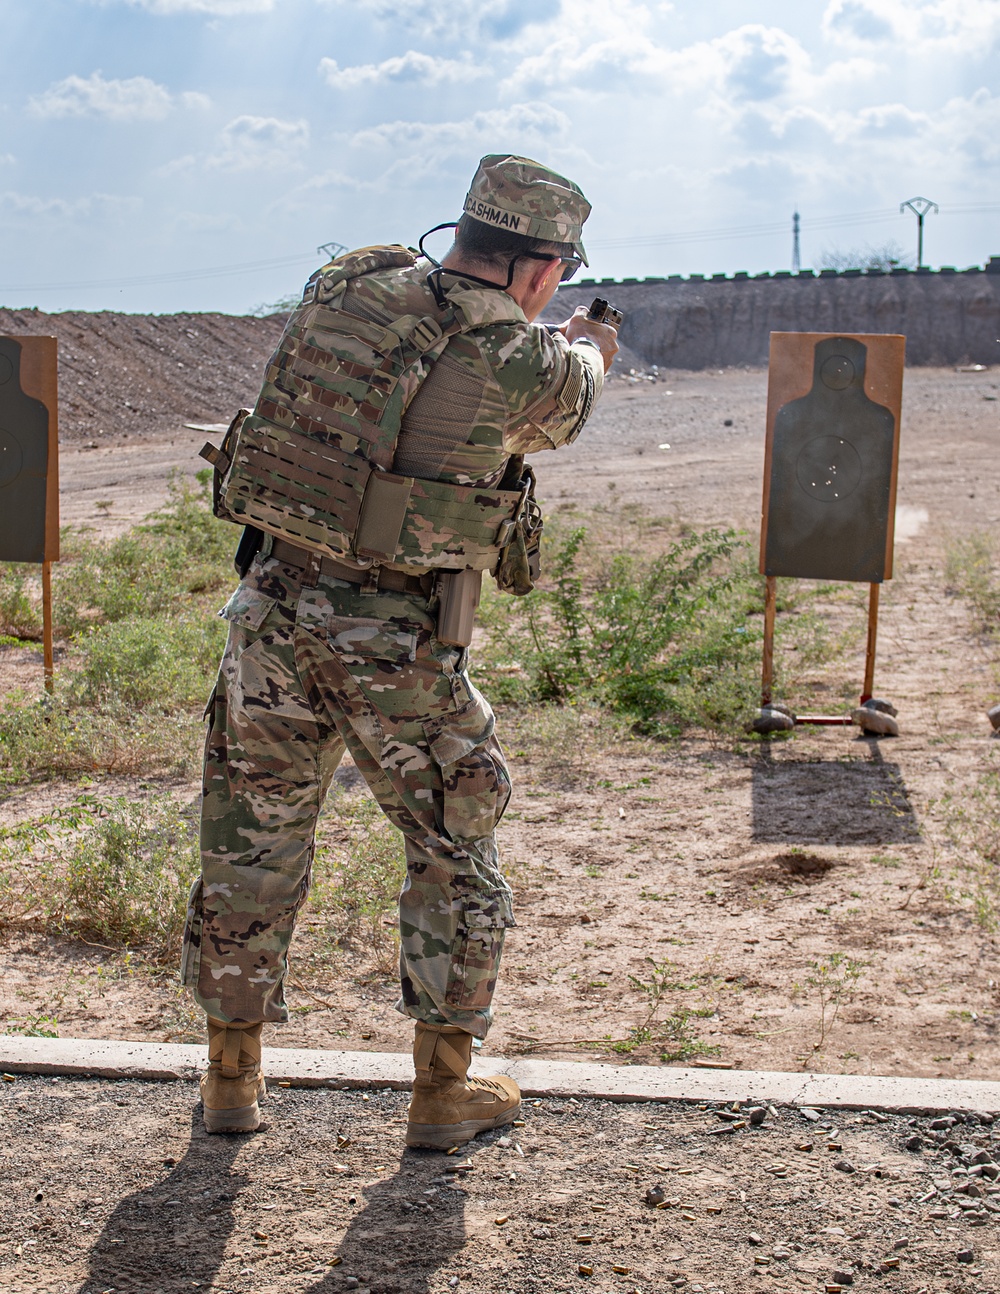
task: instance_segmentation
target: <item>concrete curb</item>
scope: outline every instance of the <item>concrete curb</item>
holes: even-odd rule
[[[799,1106],[851,1109],[871,1108],[910,1114],[977,1110],[1000,1114],[1000,1082],[778,1072],[605,1065],[492,1057],[477,1059],[473,1070],[486,1074],[504,1072],[516,1079],[526,1097],[593,1098],[622,1102],[662,1101],[709,1102],[753,1101]],[[0,1069],[8,1074],[76,1075],[114,1079],[195,1080],[205,1064],[205,1046],[104,1040],[36,1038],[0,1034]],[[264,1048],[264,1069],[271,1083],[350,1090],[383,1089],[408,1090],[412,1081],[412,1064],[408,1054]]]

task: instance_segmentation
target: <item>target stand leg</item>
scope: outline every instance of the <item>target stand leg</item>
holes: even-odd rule
[[[51,562],[45,560],[42,564],[43,620],[43,662],[44,684],[47,691],[54,691],[54,662],[53,637]]]

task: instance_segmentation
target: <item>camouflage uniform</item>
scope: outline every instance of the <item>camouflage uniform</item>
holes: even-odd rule
[[[487,1032],[505,929],[514,924],[510,890],[499,869],[495,829],[511,795],[508,768],[494,732],[494,713],[467,676],[467,651],[442,644],[435,635],[437,599],[432,576],[415,567],[394,568],[423,577],[421,588],[373,591],[323,572],[317,555],[303,568],[272,554],[270,537],[221,615],[229,621],[229,639],[208,713],[202,830],[203,875],[192,892],[181,975],[211,1019],[231,1023],[286,1020],[283,980],[294,921],[307,893],[317,817],[344,749],[348,749],[384,813],[404,835],[407,875],[400,898],[402,1012],[426,1023],[454,1025],[480,1038]],[[516,319],[453,337],[404,413],[394,470],[425,479],[485,487],[501,480],[510,455],[557,447],[575,438],[601,389],[604,368],[598,351],[530,324],[515,306]],[[352,280],[340,308],[377,324],[437,309],[424,267],[380,270]],[[448,292],[479,289],[454,275]]]

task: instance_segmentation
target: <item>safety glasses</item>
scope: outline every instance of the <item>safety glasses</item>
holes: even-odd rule
[[[565,282],[573,278],[584,263],[579,256],[565,257],[555,257],[541,252],[521,252],[519,256],[546,261],[560,260],[562,264],[562,269],[560,277],[560,282]]]

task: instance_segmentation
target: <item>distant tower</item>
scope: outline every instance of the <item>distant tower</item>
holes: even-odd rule
[[[793,235],[792,272],[797,275],[801,270],[800,260],[800,214],[796,211],[793,215]]]
[[[899,212],[903,213],[908,208],[917,216],[918,226],[917,270],[923,268],[923,239],[924,219],[930,210],[937,214],[939,209],[937,204],[923,197],[916,197],[901,203]]]

